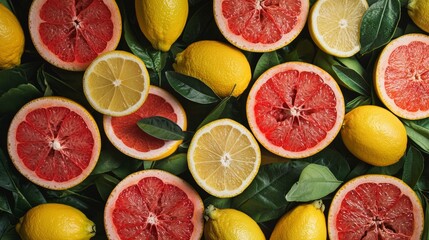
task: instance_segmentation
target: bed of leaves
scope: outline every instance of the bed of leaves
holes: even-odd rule
[[[97,234],[93,239],[106,239],[103,224],[103,212],[105,201],[116,184],[130,173],[143,169],[154,168],[166,170],[187,180],[201,195],[206,205],[211,203],[219,207],[232,207],[245,212],[257,221],[268,237],[277,219],[296,204],[321,198],[328,208],[336,189],[343,183],[356,176],[369,173],[379,173],[399,177],[412,187],[420,198],[425,210],[425,230],[423,239],[428,239],[429,209],[429,119],[415,121],[403,120],[409,139],[406,153],[398,163],[387,167],[373,167],[354,158],[346,149],[338,137],[324,150],[314,156],[300,160],[289,161],[281,159],[263,151],[263,164],[253,183],[239,196],[228,199],[218,199],[210,196],[196,185],[189,173],[186,160],[187,144],[197,128],[212,120],[225,117],[234,119],[247,126],[244,108],[247,91],[240,98],[228,97],[220,99],[197,80],[175,73],[172,69],[173,57],[193,42],[204,39],[225,40],[218,30],[213,18],[211,0],[189,0],[190,11],[186,27],[182,35],[169,52],[161,52],[154,50],[142,35],[136,23],[133,4],[125,4],[126,0],[118,0],[123,22],[123,35],[118,49],[129,51],[143,59],[150,72],[151,84],[163,87],[178,97],[188,114],[189,129],[183,136],[185,140],[176,153],[164,160],[153,162],[132,159],[118,152],[106,139],[102,131],[103,143],[98,164],[90,176],[76,187],[62,191],[52,191],[34,185],[17,172],[8,156],[6,139],[9,123],[21,106],[32,99],[46,95],[60,95],[77,101],[88,109],[100,124],[101,116],[90,108],[82,92],[82,72],[70,72],[58,69],[42,60],[32,45],[28,31],[27,16],[31,0],[0,0],[16,14],[26,34],[26,44],[21,66],[0,72],[0,240],[19,239],[13,227],[20,217],[30,208],[43,202],[60,202],[77,207],[97,224]],[[368,0],[370,7],[363,20],[361,31],[361,52],[351,58],[339,59],[323,53],[317,49],[305,28],[295,41],[280,50],[263,54],[245,52],[253,71],[253,81],[269,67],[288,61],[301,61],[316,64],[329,72],[339,82],[345,98],[347,111],[364,104],[382,105],[374,93],[372,81],[372,73],[375,61],[383,46],[396,37],[413,32],[421,32],[408,17],[406,10],[407,0]],[[145,124],[147,128],[159,128],[155,120]],[[170,127],[159,134],[176,133]]]

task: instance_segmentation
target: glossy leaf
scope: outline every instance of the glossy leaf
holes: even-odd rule
[[[1,148],[0,151],[0,188],[2,188],[6,190],[14,192],[16,190],[11,174],[9,170],[10,165],[12,164],[9,159],[6,159],[6,155],[3,152]]]
[[[141,119],[137,123],[138,127],[146,133],[156,138],[163,140],[183,140],[185,136],[184,132],[182,131],[181,127],[174,122],[167,118],[159,116],[152,116],[154,117],[149,117]]]
[[[406,129],[408,137],[424,151],[429,154],[429,118],[426,118],[426,119],[414,121],[410,120],[401,119]]]
[[[212,5],[210,2],[206,2],[206,3],[196,10],[188,20],[186,25],[183,31],[182,38],[183,41],[189,44],[194,42],[198,40],[206,30],[211,21],[213,21],[213,14]]]
[[[318,153],[312,156],[305,158],[301,159],[302,161],[306,161],[310,163],[314,163],[320,165],[328,167],[330,171],[334,174],[337,179],[342,180],[346,178],[346,177],[350,172],[350,167],[348,162],[344,157],[344,156],[334,149],[326,148],[325,149]]]
[[[5,195],[0,195],[0,213],[3,212],[10,213],[8,214],[13,214],[7,198]]]
[[[228,115],[229,108],[231,107],[232,101],[232,97],[229,96],[229,97],[224,98],[206,117],[199,125],[197,128],[198,129],[211,121],[219,119]]]
[[[416,185],[422,174],[424,169],[424,161],[425,161],[423,156],[419,150],[412,146],[408,149],[408,150],[405,156],[405,160],[403,170],[402,176],[402,180],[405,182],[412,188]]]
[[[106,174],[101,174],[100,176],[95,179],[95,185],[97,189],[98,192],[103,200],[107,200],[111,192],[114,188],[119,182],[120,180],[110,175]]]
[[[152,168],[159,169],[169,172],[175,175],[179,175],[183,173],[188,170],[187,159],[187,154],[185,153],[178,153],[170,156],[166,158],[161,160],[155,161]]]
[[[341,82],[339,83],[344,86],[350,90],[365,96],[369,96],[370,94],[370,87],[367,81],[360,75],[355,71],[349,68],[341,66],[342,65],[333,65],[332,67],[338,78]]]
[[[42,96],[42,94],[34,85],[30,84],[22,84],[14,88],[9,89],[7,92],[3,93],[0,97],[0,102],[3,104],[0,104],[0,115],[7,113],[15,112],[19,110],[24,104],[34,99]]]
[[[367,96],[360,95],[347,102],[345,108],[346,108],[346,112],[348,112],[355,108],[359,106],[366,105],[372,104],[371,103],[371,97]]]
[[[253,80],[255,80],[264,72],[270,68],[275,66],[279,64],[283,61],[276,51],[271,51],[273,52],[267,52],[262,54],[257,63],[254,70],[253,75]]]

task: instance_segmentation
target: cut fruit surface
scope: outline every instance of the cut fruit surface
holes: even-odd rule
[[[239,123],[230,119],[220,119],[209,123],[200,128],[195,134],[192,139],[188,151],[188,166],[191,173],[199,186],[212,195],[218,197],[232,197],[242,193],[252,181],[258,172],[261,161],[261,153],[258,143],[249,130]]]
[[[174,239],[195,240],[199,240],[202,235],[204,221],[203,216],[204,206],[199,195],[190,185],[180,178],[167,172],[160,170],[144,170],[132,174],[121,181],[114,189],[110,195],[105,206],[104,219],[105,228],[108,238],[112,240],[127,239],[150,239],[169,240]]]
[[[290,158],[301,158],[311,156],[325,148],[331,143],[338,133],[344,118],[345,110],[343,95],[336,81],[326,72],[315,65],[299,62],[288,62],[273,67],[265,72],[256,80],[249,93],[246,105],[246,112],[250,128],[258,141],[269,151],[283,157]]]
[[[65,98],[59,97],[43,97],[31,101],[22,107],[14,117],[10,125],[8,133],[8,151],[13,163],[20,173],[37,185],[50,189],[66,189],[75,186],[84,180],[91,172],[97,163],[101,147],[100,134],[96,123],[90,114],[80,105],[75,102]]]
[[[154,86],[150,86],[148,97],[141,107],[133,113],[122,117],[114,117],[105,115],[103,119],[104,130],[108,138],[116,148],[125,154],[134,158],[144,160],[158,160],[167,157],[177,150],[182,141],[180,140],[162,140],[149,135],[138,127],[137,122],[144,118],[158,116],[166,118],[174,122],[185,132],[187,125],[187,119],[186,114],[179,101],[166,91],[161,88]]]
[[[128,52],[116,50],[102,54],[95,59],[86,70],[83,79],[83,87],[84,93],[88,101],[94,109],[103,114],[114,116],[124,116],[132,113],[139,109],[147,97],[149,90],[150,80],[148,72],[144,63],[140,58]]]
[[[304,27],[306,22],[310,4],[308,0],[293,0],[265,1],[229,0],[215,0],[213,6],[215,21],[221,32],[227,40],[237,47],[248,51],[259,52],[267,52],[275,50],[285,46],[294,40],[300,33]]]
[[[369,174],[357,177],[344,184],[336,193],[330,206],[328,218],[328,228],[329,238],[333,240],[383,239],[395,239],[412,240],[421,239],[423,228],[423,210],[419,199],[413,190],[405,183],[401,180],[395,177],[384,175]]]
[[[399,117],[412,120],[421,119],[429,117],[429,36],[422,34],[407,34],[393,40],[385,47],[381,53],[374,69],[375,89],[377,94],[386,107]]]
[[[29,13],[29,27],[31,38],[36,49],[43,58],[50,63],[60,68],[75,71],[82,71],[100,54],[115,49],[120,41],[122,30],[122,25],[121,16],[115,0],[84,0],[80,1],[50,0],[35,0],[32,3]]]

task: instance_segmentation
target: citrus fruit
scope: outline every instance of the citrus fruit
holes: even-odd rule
[[[407,135],[405,127],[402,123],[396,116],[386,109],[378,106],[370,105],[363,105],[353,109],[345,115],[343,125],[340,131],[341,137],[347,149],[355,156],[366,163],[376,166],[387,166],[398,162],[405,152],[407,145]]]
[[[304,27],[306,22],[309,10],[309,0],[290,0],[268,1],[227,0],[215,0],[213,3],[213,9],[215,21],[219,29],[225,38],[234,45],[247,51],[256,52],[267,52],[276,50],[285,46],[294,40],[300,33]]]
[[[241,124],[231,119],[224,118],[213,121],[205,125],[196,131],[191,141],[188,151],[188,167],[197,184],[210,194],[214,196],[222,198],[235,196],[244,191],[253,180],[259,169],[261,161],[261,154],[259,146],[256,140],[248,129]]]
[[[53,65],[60,68],[73,71],[82,71],[101,53],[113,50],[117,47],[121,37],[122,25],[120,12],[115,0],[77,1],[51,0],[34,0],[29,11],[29,27],[31,38],[36,49],[40,55],[47,61]]]
[[[349,57],[359,52],[360,48],[360,25],[364,14],[368,8],[368,4],[366,0],[318,0],[311,8],[308,21],[310,34],[313,40],[320,49],[329,54],[338,57]]]
[[[185,26],[188,15],[188,0],[135,0],[135,6],[136,16],[140,29],[146,38],[147,38],[154,48],[163,51],[169,51],[172,45],[180,36]]]
[[[327,236],[327,230],[324,212],[324,205],[321,200],[317,200],[312,202],[308,203],[301,204],[289,211],[280,218],[276,224],[274,229],[270,237],[270,240],[326,240]]]
[[[6,7],[0,2],[0,69],[8,69],[20,65],[21,61],[21,57],[24,51],[24,45],[25,41],[24,34],[23,30],[18,20],[14,14]]]
[[[251,67],[245,55],[238,49],[228,44],[222,42],[210,40],[203,40],[192,43],[183,51],[177,54],[173,67],[176,72],[193,77],[200,80],[209,87],[220,97],[226,97],[231,95],[236,97],[242,94],[247,87],[251,79]]]
[[[376,66],[374,69],[375,89],[377,94],[386,107],[399,117],[412,120],[425,118],[429,117],[429,83],[429,36],[422,34],[406,34],[393,40],[384,48],[379,56]]]
[[[240,239],[253,240],[265,240],[265,237],[261,229],[257,223],[249,216],[243,212],[235,209],[229,208],[222,209],[214,207],[213,205],[209,205],[206,209],[204,213],[205,213],[206,222],[204,226],[204,236],[206,240],[236,240]]]
[[[84,93],[88,101],[95,110],[103,114],[114,116],[124,116],[132,113],[139,109],[148,96],[150,81],[149,75],[144,62],[136,56],[128,52],[120,50],[115,50],[100,55],[91,63],[85,71],[83,78],[83,87]]]
[[[330,240],[378,239],[421,239],[423,228],[423,210],[419,199],[413,190],[405,183],[396,177],[384,175],[369,174],[357,177],[349,181],[340,188],[336,193],[331,203],[328,216],[328,232]]]
[[[96,123],[93,118],[87,110],[77,103],[71,100],[61,97],[42,97],[31,101],[26,104],[16,113],[10,125],[7,138],[9,155],[13,163],[20,173],[34,183],[43,187],[56,190],[70,188],[82,182],[91,172],[97,163],[101,147],[100,133]]]
[[[344,100],[342,93],[337,83],[327,72],[312,64],[300,62],[287,62],[273,67],[264,72],[253,85],[248,96],[246,106],[246,113],[250,128],[258,141],[269,151],[286,158],[301,158],[313,155],[328,146],[336,136],[340,130],[345,111]]]
[[[114,117],[107,115],[104,116],[103,121],[104,130],[108,138],[115,147],[125,154],[134,158],[144,160],[158,160],[167,157],[177,150],[182,141],[180,140],[162,140],[149,135],[139,128],[137,122],[144,118],[158,116],[166,118],[174,122],[185,132],[187,125],[187,118],[185,112],[179,101],[169,93],[161,88],[152,85],[149,89],[148,97],[141,107],[134,113],[121,117]]]
[[[199,240],[202,236],[204,220],[203,215],[204,207],[201,199],[197,192],[187,183],[179,177],[164,171],[151,169],[152,170],[144,170],[131,174],[120,182],[113,190],[109,197],[105,206],[104,219],[105,230],[109,239],[158,239],[162,240],[179,239]]]
[[[408,0],[407,11],[409,16],[414,23],[420,28],[426,32],[429,33],[429,2],[425,0],[410,0],[409,2]]]
[[[25,215],[19,219],[19,221],[16,225],[16,230],[22,240],[88,240],[96,234],[96,225],[89,219],[80,210],[68,205],[55,203],[44,203],[36,206],[27,211]]]

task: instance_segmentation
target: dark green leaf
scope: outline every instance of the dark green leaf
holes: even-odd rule
[[[129,175],[130,174],[140,169],[145,161],[128,158],[126,158],[124,157],[123,161],[120,167],[113,170],[112,171],[118,178],[122,179]]]
[[[156,138],[163,140],[183,140],[185,136],[184,132],[182,131],[181,127],[174,122],[167,118],[159,116],[152,116],[154,117],[149,117],[141,119],[137,122],[138,127],[146,133]]]
[[[350,172],[345,181],[349,180],[356,177],[364,174],[367,173],[370,167],[370,165],[363,162],[359,162]]]
[[[13,214],[11,208],[9,204],[9,202],[6,196],[2,194],[1,196],[0,194],[0,212],[7,212],[5,213]]]
[[[304,158],[303,157],[302,161],[305,161],[328,167],[333,174],[334,174],[336,178],[340,180],[344,180],[350,172],[350,167],[348,162],[344,157],[344,156],[334,149],[326,148],[325,149],[318,153],[310,157]]]
[[[293,61],[310,62],[313,60],[316,52],[313,42],[307,39],[303,39],[299,41],[298,41],[296,45],[296,47],[291,48],[292,50],[286,53],[285,52],[283,59],[285,60],[282,62],[289,61]]]
[[[367,75],[366,70],[361,64],[359,60],[355,57],[357,56],[351,56],[353,57],[342,58],[334,57],[334,60],[340,64],[340,65],[353,70],[353,71],[357,73],[365,79]]]
[[[369,96],[370,94],[370,87],[367,81],[360,75],[355,71],[349,68],[341,66],[342,65],[333,65],[332,67],[337,76],[340,81],[340,84],[344,86],[350,90],[365,96]]]
[[[97,164],[94,169],[91,173],[91,175],[93,175],[110,172],[111,171],[117,168],[121,165],[122,160],[121,162],[123,156],[116,151],[112,150],[108,148],[102,148]]]
[[[424,168],[424,162],[425,160],[423,156],[419,150],[412,146],[411,146],[407,152],[405,156],[405,160],[403,169],[402,180],[405,182],[412,188],[416,185],[423,172]]]
[[[206,3],[202,5],[199,9],[194,12],[192,16],[188,19],[185,27],[183,31],[182,38],[183,41],[188,44],[192,43],[198,40],[199,37],[204,33],[211,21],[213,21],[213,10],[212,5],[208,0]]]
[[[39,188],[31,182],[25,181],[26,182],[22,182],[20,186],[20,193],[25,197],[27,202],[31,204],[31,206],[36,206],[43,203],[46,203],[46,200],[44,196],[41,192]]]
[[[385,45],[389,42],[394,35],[398,24],[400,19],[401,11],[401,4],[399,0],[380,0],[375,3],[371,5],[364,15],[362,21],[360,29],[360,38],[361,48],[360,53],[365,54]]]
[[[424,151],[427,153],[429,153],[429,118],[427,118],[422,120],[416,121],[401,119],[406,129],[408,137]]]
[[[105,202],[109,196],[111,192],[114,188],[120,181],[120,180],[110,175],[106,174],[101,174],[100,176],[95,179],[95,185],[101,197]]]
[[[0,73],[0,95],[12,88],[18,87],[20,85],[29,83],[32,77],[36,75],[37,71],[37,68],[41,65],[38,63],[24,63],[19,66],[11,69],[1,70]]]
[[[202,104],[209,104],[218,102],[220,100],[218,96],[213,92],[213,90],[206,85],[201,81],[195,78],[188,76],[172,71],[168,71],[165,73],[168,82],[173,89],[182,96],[190,101]]]
[[[348,112],[353,109],[359,106],[366,105],[372,104],[371,103],[371,97],[367,96],[360,95],[351,100],[346,103],[346,112]]]
[[[155,161],[153,168],[158,169],[164,170],[171,173],[175,175],[179,175],[183,173],[188,170],[187,161],[187,154],[185,153],[180,153],[169,156],[165,159],[159,160],[160,161]]]
[[[263,73],[270,68],[275,66],[281,63],[282,61],[280,58],[280,57],[276,51],[271,51],[273,52],[267,52],[262,54],[257,63],[255,67],[255,69],[253,73],[253,80],[255,80]]]
[[[14,112],[18,111],[23,105],[31,100],[42,96],[42,94],[34,85],[30,84],[21,84],[15,88],[11,88],[0,96],[0,102],[2,103],[0,106],[0,115],[7,113]]]
[[[404,158],[401,158],[397,163],[387,166],[373,166],[368,169],[367,173],[370,174],[379,174],[390,175],[392,176],[397,174],[403,168],[404,162]]]
[[[53,74],[42,69],[41,68],[38,75],[39,81],[44,82],[47,86],[54,94],[73,99],[81,103],[87,100],[86,99],[83,93],[82,82],[82,78],[77,77],[79,73],[74,73],[76,77],[71,78],[66,80],[65,75],[62,75],[61,78],[56,76]]]
[[[219,198],[212,196],[210,196],[204,200],[204,206],[212,205],[216,207],[216,208],[220,208],[222,209],[227,208],[231,208],[232,200],[231,198]]]
[[[3,152],[1,148],[0,150],[0,187],[7,190],[12,191],[16,191],[16,190],[15,186],[11,177],[11,172],[10,174],[8,166],[9,167],[11,163],[9,160],[10,159],[6,159],[6,155]]]
[[[226,116],[230,107],[231,107],[233,97],[232,99],[229,95],[229,97],[224,98],[215,108],[200,124],[197,128],[198,129],[208,123],[214,120],[216,120]]]

